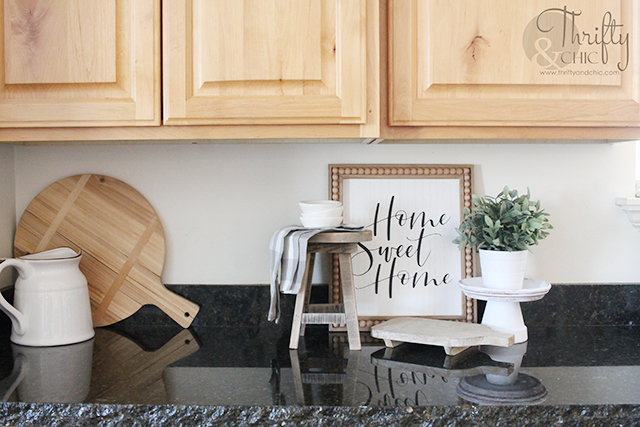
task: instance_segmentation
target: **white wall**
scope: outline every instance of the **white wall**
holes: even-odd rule
[[[168,284],[268,284],[268,245],[272,233],[282,226],[298,222],[297,200],[328,197],[327,165],[331,163],[451,163],[475,165],[475,193],[496,195],[505,184],[525,192],[528,186],[534,198],[541,199],[555,227],[551,236],[537,247],[530,258],[528,275],[558,283],[615,283],[640,282],[640,233],[636,232],[621,209],[615,205],[615,197],[633,197],[635,176],[635,143],[515,144],[420,144],[367,146],[359,144],[236,144],[16,147],[15,177],[17,218],[34,196],[49,184],[68,175],[90,172],[109,175],[127,182],[141,192],[156,209],[164,226],[167,242],[167,256],[163,281]]]
[[[16,214],[16,210],[14,188],[14,147],[10,146],[0,146],[0,257],[6,258],[12,257],[13,245],[13,237],[15,232]],[[13,274],[9,269],[0,273],[0,290],[13,284]]]
[[[636,172],[635,176],[636,182],[636,191],[636,196],[640,198],[640,140],[636,142]]]

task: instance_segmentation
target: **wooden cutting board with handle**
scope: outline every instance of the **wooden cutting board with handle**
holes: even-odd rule
[[[94,327],[110,325],[128,317],[137,311],[142,305],[151,304],[158,307],[184,328],[190,325],[199,310],[199,306],[167,289],[160,281],[165,257],[165,241],[162,226],[156,213],[148,201],[137,191],[127,184],[112,177],[90,174],[67,177],[50,185],[38,194],[30,203],[19,221],[14,242],[15,257],[63,246],[83,251],[80,269],[88,279]]]

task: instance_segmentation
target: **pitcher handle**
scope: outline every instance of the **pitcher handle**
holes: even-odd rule
[[[15,333],[19,335],[24,335],[27,329],[27,320],[25,316],[14,307],[8,303],[2,294],[0,292],[0,310],[1,310],[8,315],[12,322],[12,326]],[[26,279],[33,274],[33,267],[24,261],[16,259],[6,259],[0,263],[0,272],[10,266],[14,266],[22,279]]]

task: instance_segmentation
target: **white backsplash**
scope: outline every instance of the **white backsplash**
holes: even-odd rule
[[[589,143],[486,144],[476,142],[472,144],[404,144],[384,145],[295,143],[277,144],[176,144],[1,147],[0,160],[3,164],[0,191],[2,198],[3,226],[0,241],[1,256],[9,256],[13,230],[8,232],[9,223],[15,223],[11,167],[15,149],[15,211],[19,217],[32,198],[47,185],[66,176],[88,172],[110,175],[127,182],[143,194],[158,212],[166,234],[167,254],[163,279],[166,284],[265,284],[269,281],[268,246],[272,233],[281,226],[297,223],[299,214],[297,203],[301,199],[326,198],[328,193],[328,163],[474,164],[475,193],[497,194],[505,184],[524,192],[529,186],[533,197],[542,201],[555,228],[550,237],[535,248],[529,262],[528,276],[556,283],[623,283],[640,281],[640,233],[635,233],[624,212],[615,205],[615,197],[633,196],[635,176],[635,142]]]

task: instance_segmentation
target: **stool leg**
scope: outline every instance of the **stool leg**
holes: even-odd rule
[[[353,280],[351,254],[347,253],[339,253],[340,277],[343,295],[343,300],[347,329],[349,345],[350,350],[361,350],[361,344],[359,332],[355,294],[355,290]]]
[[[303,286],[306,286],[306,291],[304,299],[303,313],[307,313],[308,311],[310,301],[312,282],[314,269],[315,257],[316,253],[310,252],[307,257],[305,268],[305,273],[303,277]],[[300,330],[300,336],[305,336],[306,324],[302,322]]]
[[[289,349],[297,349],[298,347],[301,330],[303,314],[305,310],[305,304],[307,300],[306,294],[310,291],[309,286],[313,276],[308,274],[310,265],[312,265],[311,261],[315,258],[314,254],[308,252],[307,256],[304,275],[301,288],[297,295],[295,304],[290,341]]]

